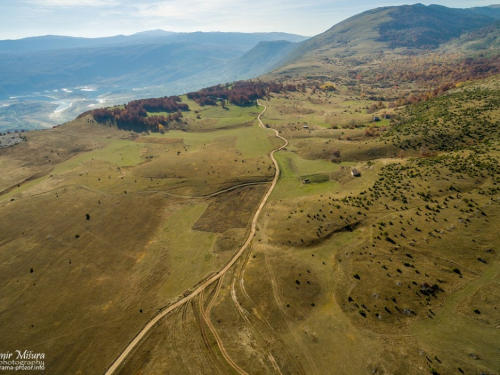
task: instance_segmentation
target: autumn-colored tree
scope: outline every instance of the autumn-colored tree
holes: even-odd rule
[[[319,87],[324,91],[335,91],[338,89],[331,83],[326,83]]]
[[[124,129],[135,129],[153,131],[165,131],[165,127],[171,122],[180,120],[183,116],[181,111],[189,110],[188,104],[182,103],[178,96],[168,97],[138,100],[132,101],[122,107],[104,108],[93,110],[91,113],[95,121],[102,123],[111,122]],[[167,116],[153,114],[156,112],[164,112],[171,113]]]

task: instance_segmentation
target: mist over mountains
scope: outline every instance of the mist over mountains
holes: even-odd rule
[[[253,34],[237,33],[174,33],[159,30],[126,36],[120,36],[105,38],[77,38],[57,36],[36,37],[17,40],[0,41],[0,95],[2,99],[17,95],[26,95],[34,91],[51,90],[78,85],[119,86],[121,90],[154,85],[162,85],[197,75],[202,86],[204,81],[203,74],[206,70],[225,64],[228,60],[238,58],[262,41],[285,40],[291,42],[299,42],[307,38],[296,35],[281,33],[257,33]],[[221,79],[225,76],[221,68]]]
[[[153,30],[136,33],[128,36],[122,35],[109,37],[93,38],[85,38],[51,35],[25,38],[16,40],[0,40],[0,52],[29,52],[46,50],[65,49],[87,48],[109,46],[120,46],[143,44],[162,44],[183,43],[206,44],[222,44],[235,46],[243,50],[251,48],[261,41],[287,40],[293,42],[300,42],[307,38],[299,35],[278,32],[264,33],[213,32],[204,32],[178,33],[162,30]]]

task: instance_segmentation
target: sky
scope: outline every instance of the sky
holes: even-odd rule
[[[0,40],[45,35],[61,35],[87,37],[109,36],[122,34],[127,35],[142,31],[161,29],[178,32],[212,31],[267,32],[277,31],[293,33],[308,36],[314,36],[328,29],[335,24],[349,17],[367,10],[383,6],[411,4],[419,1],[410,2],[391,0],[224,0],[49,0],[0,0]],[[422,4],[438,4],[450,7],[461,8],[490,5],[494,0],[438,0]]]

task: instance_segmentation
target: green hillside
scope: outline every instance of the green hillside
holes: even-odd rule
[[[500,20],[487,26],[464,34],[459,37],[444,44],[440,47],[445,51],[453,52],[456,51],[463,51],[469,54],[488,51],[489,52],[500,49]]]
[[[435,5],[425,6],[421,4],[415,4],[417,5],[394,7],[390,13],[391,20],[380,24],[378,30],[380,34],[380,40],[388,43],[389,48],[405,47],[434,48],[445,42],[466,32],[480,28],[492,23],[494,19],[488,16],[475,14],[467,10],[449,8]]]

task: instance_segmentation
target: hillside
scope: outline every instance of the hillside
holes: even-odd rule
[[[379,53],[404,53],[409,50],[434,48],[469,31],[479,29],[495,22],[494,18],[462,9],[456,9],[433,5],[427,6],[417,4],[415,5],[377,8],[360,14],[343,21],[321,34],[306,41],[279,62],[281,66],[276,72],[285,74],[292,73],[301,74],[302,69],[309,69],[308,73],[315,72],[326,72],[321,61],[326,59],[351,57],[360,58]]]
[[[482,51],[491,53],[496,50],[500,49],[500,20],[487,26],[464,34],[457,38],[446,43],[441,46],[442,51],[453,52],[462,51],[471,54]]]
[[[301,44],[298,48],[282,59],[281,64],[295,64],[300,65],[302,60],[307,60],[312,59],[314,54],[316,60],[322,57],[334,57],[332,56],[344,57],[371,52],[382,49],[384,45],[377,41],[379,34],[377,30],[382,23],[390,21],[390,8],[379,8],[374,10],[368,11],[352,17],[339,23],[323,33],[308,40]],[[311,67],[309,63],[304,65]]]
[[[492,6],[478,7],[468,8],[468,10],[478,14],[480,14],[484,15],[498,19],[500,19],[500,5],[490,5]]]
[[[229,66],[225,72],[230,80],[238,79],[235,77],[249,78],[253,78],[271,71],[281,59],[297,47],[297,43],[281,40],[283,41],[273,41],[261,42],[245,54],[231,61]]]
[[[380,35],[379,40],[387,42],[389,48],[395,48],[400,47],[409,48],[413,47],[424,48],[436,48],[441,44],[466,32],[480,28],[492,23],[494,19],[490,17],[482,15],[477,15],[467,10],[447,8],[447,7],[434,5],[426,6],[417,3],[417,5],[396,7],[392,9],[390,13],[391,21],[381,24],[378,28]]]

